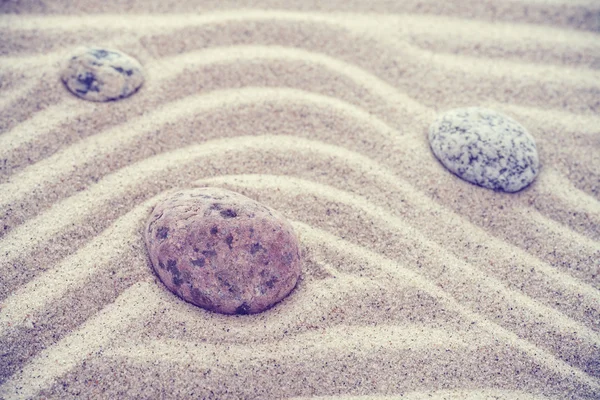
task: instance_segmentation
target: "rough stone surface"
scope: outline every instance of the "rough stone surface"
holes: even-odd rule
[[[157,205],[149,218],[145,232],[146,243],[154,269],[167,288],[185,300],[208,310],[229,314],[244,314],[261,312],[283,299],[295,287],[301,271],[299,243],[291,225],[277,212],[240,194],[219,188],[195,188],[176,192]]]
[[[511,118],[494,111],[476,107],[451,110],[440,115],[431,126],[429,130],[429,142],[434,154],[446,168],[466,181],[491,189],[508,192],[516,192],[529,185],[535,178],[539,169],[539,159],[534,139],[525,128]]]
[[[129,96],[139,89],[144,81],[144,75],[143,68],[137,60],[119,51],[93,47],[82,47],[75,51],[62,72],[62,80],[72,93],[86,100],[102,102],[121,99]]]

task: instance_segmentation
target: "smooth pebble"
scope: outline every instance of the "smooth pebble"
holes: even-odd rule
[[[439,115],[429,129],[429,140],[433,153],[446,168],[464,180],[494,190],[509,192],[519,191],[533,182],[539,170],[539,159],[534,139],[523,126],[511,118],[492,110],[474,107],[451,110]]]
[[[167,288],[185,300],[208,310],[226,314],[243,314],[256,313],[266,310],[287,296],[297,284],[301,271],[301,265],[298,240],[290,223],[276,211],[240,194],[220,188],[195,188],[175,192],[157,205],[148,220],[145,232],[145,240],[154,270]]]
[[[72,55],[62,72],[62,80],[71,92],[83,99],[98,102],[103,102],[121,99],[129,96],[139,89],[145,80],[143,68],[139,62],[130,56],[116,50],[93,47],[83,47],[77,49]]]

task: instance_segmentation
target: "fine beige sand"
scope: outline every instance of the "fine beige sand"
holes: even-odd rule
[[[600,399],[600,3],[594,0],[251,1],[10,1],[0,1],[0,121],[0,399],[135,398],[282,399]],[[241,193],[281,211],[292,222],[302,244],[303,277],[289,298],[259,315],[227,316],[206,312],[171,295],[152,272],[141,233],[152,206],[171,189],[197,185],[224,187]],[[542,169],[535,183],[514,195],[487,190],[458,179],[435,160],[427,141],[427,128],[439,112],[459,106],[485,106],[507,114],[526,126],[537,141]],[[71,95],[60,81],[61,64],[76,46],[93,44],[120,49],[140,60],[148,73],[144,86],[129,99],[108,103],[91,103]]]

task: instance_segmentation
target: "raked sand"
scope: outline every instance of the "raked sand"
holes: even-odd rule
[[[34,398],[395,399],[600,399],[600,34],[600,3],[591,0],[429,1],[294,1],[258,0],[242,4],[232,1],[88,1],[1,2],[0,49],[0,399]],[[302,245],[303,271],[300,283],[288,298],[263,314],[242,316],[221,316],[187,304],[167,291],[152,271],[141,234],[151,208],[171,189],[198,185],[225,187],[279,209],[292,223]],[[435,160],[427,140],[427,129],[439,111],[466,106],[484,106],[505,113],[527,127],[537,142],[542,170],[533,185],[515,194],[493,192],[460,180]],[[109,103],[89,103],[70,94],[59,80],[61,63],[75,47],[84,43],[117,48],[139,59],[148,77],[140,91],[128,99]]]

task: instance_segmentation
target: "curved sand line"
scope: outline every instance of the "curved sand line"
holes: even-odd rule
[[[306,271],[304,272],[303,281],[285,301],[280,303],[257,319],[229,318],[202,310],[173,297],[173,301],[165,306],[165,315],[161,322],[162,327],[154,327],[150,333],[140,320],[130,328],[135,332],[131,338],[133,341],[166,336],[175,340],[194,342],[200,336],[203,343],[218,344],[231,343],[232,345],[247,344],[259,344],[265,340],[276,341],[309,332],[322,332],[329,327],[350,326],[374,326],[380,324],[403,326],[409,324],[436,329],[443,328],[452,331],[461,327],[462,319],[450,310],[439,307],[435,300],[418,289],[397,280],[390,282],[388,276],[363,277],[334,270],[334,276],[306,282]],[[405,303],[413,312],[398,316],[389,314],[389,310],[375,309],[369,306],[368,301],[377,297],[378,293],[400,296],[407,293],[431,299],[428,304]],[[422,319],[417,319],[413,317],[430,312],[435,315]],[[399,310],[403,305],[397,305],[391,310]],[[391,301],[384,304],[392,306]],[[249,334],[250,330],[257,334]],[[364,306],[363,310],[357,305]]]
[[[309,332],[297,335],[292,338],[284,338],[276,342],[259,345],[252,350],[243,345],[231,345],[226,354],[216,354],[218,347],[205,342],[200,348],[194,343],[176,340],[148,340],[141,343],[130,342],[112,350],[106,355],[123,357],[130,361],[158,363],[166,362],[177,363],[189,363],[190,359],[198,366],[209,366],[215,363],[218,356],[225,363],[251,356],[258,358],[271,358],[274,352],[281,356],[285,356],[302,354],[302,349],[309,352],[313,350],[307,359],[322,351],[348,351],[352,349],[357,355],[365,355],[373,351],[394,348],[414,350],[443,347],[457,347],[465,351],[476,351],[481,345],[493,345],[493,338],[489,336],[483,338],[467,331],[451,333],[443,330],[419,326],[410,326],[381,325],[374,327],[353,326],[350,330],[348,326],[330,327],[323,332]],[[147,351],[139,351],[146,346]]]
[[[392,318],[381,310],[373,310],[368,315],[352,306],[346,306],[346,301],[365,302],[368,308],[368,298],[376,298],[388,292],[394,298],[401,298],[407,287],[401,281],[392,286],[387,283],[379,283],[382,279],[375,276],[368,278],[361,278],[332,270],[335,276],[314,279],[306,275],[316,271],[311,266],[305,265],[302,282],[292,295],[270,312],[260,315],[270,319],[264,320],[241,320],[208,312],[182,302],[181,300],[164,290],[163,286],[154,279],[155,283],[169,296],[169,308],[161,307],[165,323],[169,324],[168,320],[175,321],[170,327],[168,337],[176,334],[181,321],[185,321],[190,329],[194,329],[197,333],[203,331],[209,341],[211,336],[235,344],[249,344],[267,340],[278,340],[284,336],[290,338],[290,330],[296,334],[316,329],[326,321],[327,326],[336,326],[340,324],[377,324],[393,322],[399,324],[420,322],[421,318],[414,319],[415,314],[409,319],[402,310],[406,307],[412,308],[417,307],[421,313],[442,314],[434,318],[435,326],[456,327],[455,323],[450,318],[450,324],[445,324],[448,320],[446,316],[454,313],[423,305],[423,293],[419,304],[413,306],[406,304],[399,308],[401,316]],[[121,263],[120,254],[124,252],[118,232],[114,232],[112,242],[95,241],[93,246],[88,246],[97,257],[96,261],[86,263],[96,271],[98,267],[92,263],[103,263],[101,270],[88,273],[88,284],[98,280],[98,274],[109,275],[114,274],[115,264]],[[54,330],[54,319],[49,315],[61,315],[60,309],[49,313],[47,308],[40,315],[30,308],[32,303],[27,301],[20,306],[31,311],[24,323],[31,328],[27,331],[14,325],[18,338],[28,344],[31,336],[36,336],[38,329],[30,329],[40,323],[48,324],[51,337],[55,340],[61,340],[65,332]],[[141,268],[152,281],[153,276],[145,256],[127,261],[136,264],[134,268]],[[46,300],[55,308],[56,302],[51,301],[65,295],[43,288],[40,296],[51,295]],[[73,275],[87,274],[86,268],[81,268],[79,263],[85,262],[85,255],[81,255],[81,260],[74,259]],[[146,324],[129,328],[129,336],[138,333],[143,336]],[[344,313],[348,317],[341,320],[331,319],[329,313]],[[97,312],[85,307],[84,316],[88,318]],[[17,361],[16,368],[20,369],[33,354],[23,360]],[[110,259],[106,254],[111,252],[111,247],[117,249],[117,256]],[[49,283],[52,289],[60,289],[57,278]],[[4,355],[6,361],[15,362],[10,351]],[[114,301],[102,299],[102,307]],[[136,273],[138,279],[146,280],[145,276]],[[202,326],[193,327],[198,322],[204,322]],[[153,328],[154,333],[158,332],[156,324]],[[236,322],[245,321],[242,327]],[[194,334],[193,340],[197,340],[199,336]],[[388,290],[381,291],[387,284]],[[206,323],[212,327],[207,330]],[[137,231],[134,236],[139,240]],[[17,372],[13,363],[13,372]],[[357,296],[360,291],[363,295]],[[91,298],[86,301],[95,301]],[[71,328],[76,329],[78,324]],[[67,272],[65,276],[70,279]]]
[[[33,79],[32,81],[13,89],[9,91],[2,92],[2,96],[0,99],[0,109],[4,109],[9,108],[9,105],[17,103],[20,98],[28,96],[30,92],[33,88],[37,86],[37,82]]]
[[[119,257],[125,250],[121,244],[124,237],[137,237],[140,224],[145,220],[152,207],[165,194],[160,194],[138,206],[116,221],[107,229],[71,256],[67,257],[58,267],[46,271],[26,285],[21,287],[3,302],[2,314],[0,314],[0,336],[4,335],[6,331],[32,322],[31,316],[38,314],[70,291],[82,287],[90,277],[103,271],[116,263],[120,262]],[[342,284],[339,280],[344,274],[337,272],[338,284]],[[152,272],[148,268],[148,273],[152,276]]]
[[[85,356],[113,339],[135,319],[142,319],[158,308],[165,295],[148,283],[143,282],[135,285],[122,294],[115,302],[104,309],[96,316],[88,321],[78,330],[51,347],[44,350],[25,366],[21,374],[6,381],[0,387],[0,392],[21,398],[31,397],[50,384],[52,380],[62,375],[79,363]],[[457,309],[468,318],[477,322],[480,326],[525,352],[546,367],[564,376],[569,376],[593,390],[600,390],[600,385],[577,369],[570,366],[528,342],[464,308],[436,286],[413,272],[397,266],[390,261],[366,249],[358,247],[329,234],[296,222],[293,226],[302,233],[304,239],[315,243],[335,247],[340,251],[350,253],[355,257],[366,261],[377,269],[385,270],[397,276],[401,273],[401,279],[423,288],[445,303]]]
[[[596,241],[600,240],[600,205],[600,201],[592,196],[574,186],[569,179],[559,172],[550,168],[545,168],[543,172],[536,178],[538,184],[536,186],[535,195],[550,198],[558,204],[554,207],[550,207],[544,202],[536,203],[542,208],[539,212],[549,219],[560,225],[562,229],[567,229],[567,225],[564,223],[566,210],[577,210],[577,213],[585,213],[585,221],[581,221],[581,224],[587,222],[589,226],[584,227],[580,230],[570,225],[568,227],[569,233],[574,231],[580,235],[584,235],[588,238]]]
[[[145,133],[143,126],[152,123],[165,124],[169,121],[195,113],[199,107],[219,107],[223,103],[249,102],[261,93],[266,98],[272,97],[277,98],[298,98],[302,101],[314,102],[320,104],[326,103],[336,109],[346,110],[345,115],[351,114],[351,119],[360,116],[368,125],[373,125],[377,131],[388,132],[393,129],[384,123],[345,103],[325,97],[290,89],[259,89],[249,88],[238,92],[239,98],[231,91],[218,92],[206,95],[206,105],[201,104],[205,97],[201,96],[191,99],[182,99],[170,104],[166,107],[144,118],[137,119],[124,125],[107,130],[101,135],[97,135],[66,149],[62,152],[39,163],[35,164],[16,176],[15,181],[20,185],[0,185],[8,193],[14,197],[7,196],[7,202],[0,205],[6,207],[12,203],[23,200],[22,196],[26,193],[31,193],[33,187],[40,185],[44,179],[59,179],[61,173],[56,169],[61,166],[60,159],[68,160],[66,168],[73,171],[74,160],[80,160],[79,163],[88,163],[92,157],[100,158],[101,153],[96,147],[104,147],[106,143],[110,143],[107,147],[114,151],[115,140],[111,136],[117,136],[122,147],[130,140]],[[382,95],[384,90],[389,94],[392,88],[381,87]],[[217,96],[215,104],[211,104],[211,96]],[[404,148],[408,143],[404,138],[403,143]],[[399,96],[398,101],[404,100],[404,96]],[[153,116],[157,119],[148,121]],[[391,135],[398,142],[399,138]],[[247,99],[241,98],[243,93]],[[29,182],[29,186],[22,183]]]
[[[531,309],[533,314],[543,319],[547,318],[548,324],[558,326],[567,331],[573,331],[581,334],[582,338],[592,343],[600,348],[600,334],[591,330],[554,309],[544,305],[533,299],[517,291],[508,288],[501,282],[451,255],[444,249],[423,235],[411,226],[407,225],[402,219],[382,208],[372,204],[363,198],[332,187],[305,180],[292,177],[282,177],[274,175],[236,175],[232,176],[222,176],[200,180],[196,183],[207,187],[214,184],[237,188],[241,187],[256,190],[273,190],[277,189],[286,193],[302,193],[326,199],[331,202],[340,202],[361,210],[381,223],[389,225],[390,228],[408,235],[425,249],[430,249],[429,254],[443,254],[444,265],[452,270],[451,275],[464,275],[476,280],[478,285],[487,286],[487,293],[494,293],[517,302],[523,307]],[[422,254],[425,259],[429,255]]]
[[[561,199],[559,203],[562,207],[556,207],[547,211],[545,204],[541,205],[544,209],[542,213],[549,218],[563,226],[569,210],[577,210],[577,212],[585,214],[585,220],[580,222],[582,224],[586,222],[590,225],[579,230],[571,226],[571,231],[575,230],[577,233],[582,234],[595,241],[600,241],[600,201],[587,193],[576,188],[567,178],[557,171],[547,168],[536,178],[540,184],[536,186],[537,192],[542,196]]]
[[[164,125],[181,118],[192,117],[201,110],[208,110],[267,101],[294,102],[308,103],[316,107],[325,107],[351,120],[356,120],[373,127],[375,132],[393,142],[399,143],[401,136],[386,124],[365,111],[338,99],[294,89],[280,88],[246,88],[219,91],[212,93],[190,97],[176,101],[151,113],[81,141],[54,155],[35,164],[16,174],[10,182],[0,185],[0,191],[6,194],[0,201],[0,209],[5,209],[12,203],[21,203],[39,186],[50,182],[55,183],[70,172],[77,170],[77,165],[90,164],[92,160],[101,160],[105,162],[107,156],[148,132],[156,130],[156,126]]]
[[[123,251],[121,241],[125,236],[136,234],[139,222],[146,219],[148,214],[151,210],[151,204],[156,203],[156,197],[138,206],[123,217],[119,219],[106,230],[89,243],[67,258],[56,268],[52,268],[44,272],[33,280],[18,289],[3,301],[0,317],[0,336],[5,335],[6,331],[25,324],[31,314],[35,315],[74,288],[78,288],[85,284],[87,278],[97,273],[102,268],[106,268],[113,259],[118,260],[119,253]]]
[[[184,302],[164,289],[163,285],[154,278],[154,284],[160,287],[169,297],[169,304],[161,307],[165,324],[171,324],[167,336],[177,338],[180,322],[185,321],[191,334],[193,329],[196,333],[190,338],[194,341],[201,337],[196,334],[204,331],[202,341],[241,344],[258,343],[265,340],[276,341],[282,338],[316,330],[322,332],[325,320],[327,326],[338,326],[342,324],[377,324],[393,322],[399,324],[420,322],[401,316],[391,318],[382,310],[372,310],[369,317],[354,306],[346,306],[346,300],[351,299],[355,302],[365,302],[382,294],[382,289],[387,286],[385,293],[398,296],[410,289],[409,292],[423,294],[401,282],[396,282],[392,285],[380,282],[388,279],[375,276],[363,278],[333,270],[334,276],[316,279],[307,276],[312,266],[304,269],[302,282],[288,298],[265,314],[261,314],[261,320],[249,319],[238,319],[208,312]],[[454,314],[448,310],[439,310],[436,304],[427,306],[422,304],[405,304],[404,307],[416,308],[415,312],[430,312],[439,314],[433,318],[434,326],[457,327],[454,323],[445,316]],[[103,263],[102,270],[89,273],[88,281],[94,279],[98,272],[109,275],[108,261],[105,256],[99,262]],[[128,327],[130,337],[139,335],[144,337],[145,324]],[[25,322],[30,325],[40,323],[39,318],[49,314],[36,315],[34,309]],[[153,274],[146,261],[136,260],[137,268],[143,268],[152,280]],[[339,320],[330,317],[330,313],[344,313],[346,318]],[[115,240],[105,246],[99,242],[97,247],[104,246],[104,253],[108,252],[106,246],[118,247]],[[44,289],[42,295],[47,293],[54,297],[59,297],[53,291]],[[421,321],[420,325],[424,328],[432,327],[428,324]],[[52,334],[53,339],[60,340],[62,335]],[[81,275],[81,267],[73,273]],[[35,335],[35,330],[27,333],[27,335]],[[157,332],[158,326],[154,326],[154,336]],[[31,303],[24,303],[23,307],[29,307]],[[51,319],[45,323],[52,323]],[[180,334],[186,332],[185,328]]]
[[[400,105],[407,102],[410,106],[408,111],[418,111],[423,114],[422,119],[432,119],[434,115],[432,111],[404,95],[399,94],[395,89],[379,79],[360,69],[326,56],[301,50],[280,48],[254,47],[235,47],[230,49],[222,48],[170,58],[157,64],[156,71],[162,71],[164,76],[160,80],[165,79],[179,72],[184,68],[183,64],[188,62],[195,63],[209,64],[224,59],[231,61],[238,59],[251,58],[253,53],[258,53],[258,57],[271,58],[283,57],[288,59],[307,60],[323,65],[356,81],[358,85],[363,85],[385,99],[392,98],[391,106]],[[19,138],[16,143],[23,142],[25,136],[21,130],[16,130],[13,135],[8,136]],[[167,68],[170,64],[181,65],[183,67]],[[10,140],[6,138],[7,143],[2,147],[9,146]]]
[[[411,14],[409,15],[394,15],[386,18],[386,21],[394,21],[396,25],[395,30],[390,28],[390,33],[422,49],[435,52],[444,53],[472,55],[480,58],[485,57],[493,59],[505,58],[542,64],[585,66],[594,69],[598,65],[600,50],[594,33],[558,31],[555,29],[537,25],[526,25],[498,22],[491,24],[479,21],[442,16]]]
[[[421,105],[407,96],[400,93],[394,88],[376,77],[361,69],[322,54],[310,52],[303,50],[273,46],[240,46],[242,47],[218,48],[171,57],[152,63],[147,66],[150,75],[157,75],[152,78],[153,85],[168,80],[192,66],[208,65],[225,61],[230,62],[255,59],[274,60],[294,60],[313,63],[345,76],[388,102],[390,107],[398,107],[403,108],[408,105],[406,112],[422,114],[417,119],[424,121],[433,119],[435,115],[433,111]],[[5,154],[0,153],[0,157],[10,157],[16,147],[28,146],[34,139],[48,133],[60,121],[51,121],[50,125],[38,131],[36,125],[31,126],[32,121],[17,127],[4,135],[0,136],[0,149],[7,149]],[[60,106],[53,106],[58,110],[43,111],[33,119],[45,118],[48,113],[55,112],[59,114],[64,109]],[[73,116],[68,109],[59,119],[65,120]],[[149,90],[154,93],[162,89],[157,86],[152,86]],[[72,105],[75,99],[68,99],[67,103]],[[86,104],[87,108],[93,110],[93,105]]]
[[[120,295],[115,302],[106,307],[96,315],[88,320],[79,329],[52,346],[42,351],[18,373],[13,375],[0,385],[0,395],[16,399],[25,399],[33,397],[43,388],[51,384],[53,380],[68,372],[92,353],[105,346],[115,339],[115,333],[135,319],[146,317],[155,310],[153,306],[163,293],[150,282],[139,282]]]
[[[136,15],[128,15],[124,20],[110,14],[82,15],[73,16],[63,15],[43,16],[31,15],[0,17],[0,29],[23,31],[45,29],[68,31],[87,27],[91,24],[97,25],[100,21],[104,29],[112,30],[131,29],[131,24],[126,21],[133,21],[140,31],[160,31],[188,26],[195,26],[229,20],[237,21],[242,20],[264,18],[296,19],[300,16],[320,22],[350,18],[361,21],[372,17],[354,13],[339,13],[305,12],[281,10],[257,10],[247,9],[210,12],[197,15],[190,14]],[[521,26],[517,24],[497,22],[494,24],[455,16],[422,14],[408,12],[403,14],[389,15],[378,15],[378,19],[384,23],[399,21],[407,24],[401,28],[410,33],[427,34],[437,38],[446,36],[450,33],[459,34],[466,37],[475,28],[485,28],[477,38],[470,37],[470,40],[488,42],[489,38],[517,44],[527,39],[537,42],[552,44],[552,49],[560,44],[597,45],[594,33],[532,24]],[[429,30],[431,23],[439,26],[438,30]],[[573,0],[565,3],[572,4]]]
[[[519,120],[524,122],[528,120],[533,121],[547,131],[551,131],[559,126],[562,132],[567,131],[572,135],[588,136],[595,136],[600,134],[600,117],[596,115],[580,115],[569,112],[556,109],[550,110],[536,107],[498,102],[486,102],[485,104],[490,108],[499,109],[497,110],[515,115]]]
[[[377,2],[373,3],[352,2],[339,4],[327,3],[312,4],[294,3],[288,4],[275,0],[262,0],[257,6],[263,9],[281,9],[335,12],[350,12],[362,14],[372,12],[386,15],[392,13],[423,13],[427,15],[449,15],[492,22],[500,20],[517,21],[533,24],[554,25],[584,30],[598,30],[598,25],[593,13],[598,11],[597,3],[592,0],[573,0],[569,2],[553,0],[512,0],[490,7],[482,7],[480,2],[471,0],[456,2],[452,1],[444,2],[442,8],[439,2],[430,0],[424,1],[407,1],[400,3]],[[32,14],[42,12],[46,14],[78,14],[82,12],[97,13],[101,12],[106,13],[123,12],[122,4],[106,2],[100,4],[84,2],[74,7],[71,1],[61,6],[54,1],[51,8],[36,6],[32,8],[13,5],[6,11],[15,13]],[[171,12],[187,13],[191,11],[214,12],[221,9],[228,10],[240,6],[237,1],[225,0],[200,9],[194,0],[186,0],[165,9]],[[125,15],[155,13],[165,13],[164,5],[133,3]]]
[[[353,168],[364,169],[370,175],[375,171],[384,178],[381,186],[403,186],[396,182],[394,176],[381,170],[377,164],[363,157],[336,147],[299,139],[276,137],[252,138],[254,137],[223,140],[168,154],[169,158],[161,156],[161,162],[152,159],[119,172],[114,176],[110,176],[93,190],[83,192],[56,205],[50,212],[28,222],[22,230],[22,236],[13,241],[3,241],[3,247],[8,250],[12,248],[17,251],[33,247],[34,243],[26,242],[32,231],[37,231],[41,226],[45,230],[33,236],[37,238],[51,238],[64,227],[84,223],[85,214],[95,213],[100,204],[106,203],[128,189],[131,184],[127,177],[137,175],[132,169],[143,171],[149,176],[153,176],[152,169],[160,171],[180,162],[193,162],[199,158],[210,156],[219,157],[230,149],[238,147],[247,151],[269,150],[269,146],[282,152],[293,152],[305,148],[310,151],[317,151],[324,158],[339,158],[353,161]],[[51,299],[64,293],[71,288],[78,271],[88,275],[97,269],[96,265],[89,266],[87,270],[81,271],[82,266],[94,259],[95,240],[75,255],[64,260],[59,268],[47,271],[30,282],[5,300],[4,307],[5,315],[15,323],[25,323],[27,314],[40,311]],[[545,264],[521,251],[517,255],[552,281],[548,282],[550,291],[585,295],[578,305],[576,315],[580,318],[591,309],[598,309],[600,294],[596,290]],[[476,227],[471,233],[472,237],[486,238],[489,243],[504,249],[500,253],[513,254],[515,249],[489,236]],[[412,194],[410,190],[405,190],[405,195],[414,204],[432,204],[423,196]],[[87,210],[75,218],[63,218],[70,210]],[[11,266],[11,261],[26,256],[23,254],[13,254],[8,260],[7,268]],[[542,302],[553,304],[555,300],[552,296]],[[469,227],[468,223],[464,221],[462,226]],[[56,283],[57,275],[63,277]],[[93,256],[85,256],[90,250]],[[441,209],[433,203],[434,209]],[[78,281],[80,286],[85,281]]]
[[[53,69],[53,66],[63,60],[68,53],[62,49],[56,51],[48,52],[44,54],[37,54],[37,53],[25,55],[9,56],[3,56],[0,60],[0,66],[4,71],[17,70],[23,72],[32,72],[36,75],[40,75],[40,68]],[[33,77],[28,77],[24,79],[31,79]]]
[[[580,245],[584,246],[600,254],[600,242],[569,229],[559,222],[553,219],[546,217],[542,214],[529,209],[519,208],[515,210],[521,215],[523,219],[531,221],[531,223],[537,226],[544,226],[549,231],[553,233],[554,235],[559,234],[563,236],[565,242],[573,241]]]
[[[594,390],[600,390],[600,386],[594,378],[558,359],[553,355],[545,350],[533,344],[489,320],[481,317],[459,303],[439,287],[416,273],[398,265],[394,262],[364,248],[355,245],[323,231],[312,228],[304,224],[296,222],[293,227],[303,235],[303,239],[316,245],[323,244],[336,249],[336,251],[348,254],[357,259],[362,260],[376,270],[383,270],[426,291],[448,307],[458,311],[466,318],[476,322],[480,328],[485,329],[493,335],[522,350],[540,363],[564,376],[571,376]]]
[[[19,66],[19,57],[8,58],[7,66],[2,67],[2,58],[0,58],[0,69],[8,69],[6,76],[15,81],[10,83],[17,87],[31,85],[31,90],[21,94],[12,99],[12,104],[6,103],[5,106],[0,106],[0,138],[22,123],[26,122],[32,115],[60,102],[76,100],[80,103],[77,107],[97,107],[101,106],[101,103],[86,102],[71,94],[64,86],[60,78],[60,72],[65,58],[71,53],[73,49],[83,44],[68,46],[64,46],[58,51],[36,56],[25,57],[25,66]],[[120,38],[108,40],[104,38],[96,42],[108,47],[118,48],[126,52],[132,50],[137,58],[145,63],[148,58],[143,49],[137,49],[139,41],[128,38]],[[39,60],[39,65],[34,65],[34,58]],[[45,93],[45,97],[39,97],[37,93]],[[12,64],[16,64],[14,69],[10,69]],[[30,91],[36,94],[30,97]],[[23,68],[28,69],[24,74]]]
[[[600,50],[594,33],[581,32],[536,25],[521,26],[511,23],[497,23],[493,24],[456,17],[412,14],[378,16],[378,23],[386,25],[386,29],[392,29],[391,33],[414,46],[428,51],[432,51],[432,45],[441,52],[456,53],[464,53],[467,48],[479,56],[496,57],[499,48],[518,54],[520,59],[526,59],[530,62],[563,64],[569,62],[571,56],[578,57],[577,65],[587,64],[592,67],[599,59],[593,56]],[[13,68],[21,69],[25,66],[40,66],[45,64],[39,60],[40,55],[23,55],[19,56],[4,56],[0,61],[0,68],[6,69]],[[57,51],[46,52],[46,62],[59,60],[62,55],[58,49]],[[526,46],[530,43],[535,43],[536,47]],[[472,31],[477,31],[479,35],[473,36]],[[178,25],[170,29],[183,28]],[[0,18],[0,29],[7,28],[2,26]],[[189,26],[198,26],[191,22]],[[43,23],[38,29],[44,29]],[[582,56],[591,58],[582,60]]]
[[[29,149],[35,145],[35,140],[47,134],[61,125],[61,124],[82,114],[81,108],[85,108],[85,112],[92,112],[95,108],[94,103],[81,104],[81,100],[74,98],[69,98],[57,104],[52,105],[34,114],[28,119],[19,124],[10,130],[0,135],[0,157],[10,159],[15,150],[24,147]]]
[[[239,59],[249,59],[254,53],[258,57],[268,59],[281,58],[302,60],[302,59],[322,65],[355,81],[358,85],[362,85],[384,99],[391,99],[391,106],[400,107],[404,104],[410,104],[408,112],[418,111],[422,113],[422,119],[433,119],[433,112],[406,96],[399,93],[395,89],[384,82],[360,69],[326,56],[301,50],[255,46],[230,48],[216,49],[174,57],[158,63],[154,68],[158,71],[163,71],[162,80],[181,72],[189,63],[198,64],[208,64],[225,60],[231,61]],[[16,130],[13,135],[9,136],[22,138],[26,137],[21,130]],[[170,64],[181,65],[181,67],[167,68]],[[23,140],[17,138],[17,143]],[[0,142],[2,142],[2,136],[0,136]]]
[[[553,313],[554,310],[548,309],[544,309],[546,310],[539,310],[535,312],[541,314],[539,315],[544,315],[549,312],[551,317],[551,318],[555,319],[557,318],[557,314]],[[567,330],[574,329],[579,330],[583,327],[574,327],[568,326],[564,328]],[[500,285],[494,284],[495,288],[492,289],[492,291],[497,291]],[[323,192],[323,188],[319,188],[321,189],[319,191],[315,191],[315,193],[321,193]],[[338,198],[340,197],[340,193],[336,193],[336,197],[335,195],[334,198]],[[518,298],[518,294],[512,293],[512,295],[510,296],[505,296],[508,297],[512,297],[516,295],[517,295]],[[470,270],[468,274],[473,274],[474,270]],[[256,183],[254,183],[254,188],[256,185]],[[528,301],[530,300],[528,299],[524,299]],[[280,185],[281,187],[281,181],[280,183],[279,187]],[[481,277],[479,277],[480,279],[481,281]],[[305,190],[303,191],[306,191],[306,187]],[[485,279],[482,280],[485,281]]]
[[[378,94],[384,98],[391,97],[394,103],[399,100],[410,103],[412,109],[416,110],[420,108],[429,115],[431,110],[405,95],[401,95],[396,89],[360,68],[325,55],[301,49],[289,48],[278,46],[232,46],[228,47],[215,48],[168,57],[146,65],[150,75],[154,75],[153,84],[164,81],[179,73],[192,65],[204,65],[227,60],[231,61],[236,60],[250,59],[254,57],[268,59],[285,59],[296,60],[318,64],[344,75]],[[525,119],[534,114],[540,122],[552,118],[552,125],[563,124],[568,121],[568,125],[581,126],[580,118],[586,120],[584,126],[589,126],[591,116],[576,116],[570,113],[559,112],[559,118],[555,115],[556,111],[549,112],[545,110],[535,109],[528,107],[498,103],[498,106],[518,114],[524,114]],[[5,135],[13,137],[13,144],[22,144],[26,138],[20,130]],[[64,56],[64,50],[54,57],[56,58]],[[8,139],[0,136],[4,142]],[[154,87],[149,90],[159,90]],[[32,131],[32,135],[39,135]]]
[[[104,29],[119,29],[134,26],[137,35],[147,29],[151,32],[162,31],[169,29],[234,21],[271,20],[302,22],[316,22],[358,31],[363,34],[366,26],[376,23],[380,28],[390,24],[385,24],[386,18],[378,18],[377,23],[368,17],[357,15],[347,15],[339,16],[328,14],[299,13],[280,11],[248,11],[241,12],[237,11],[211,14],[212,15],[197,15],[129,16],[126,20],[122,20],[116,16],[107,15],[79,16],[75,18],[58,16],[52,17],[44,16],[44,25],[49,25],[54,29],[69,30],[78,29],[92,25],[98,26],[102,25]],[[529,63],[522,63],[507,61],[472,58],[447,54],[434,54],[403,42],[402,48],[410,51],[409,56],[421,58],[427,57],[428,61],[436,63],[437,67],[463,70],[465,61],[469,63],[469,73],[479,73],[489,78],[490,74],[501,77],[514,74],[517,68],[520,76],[525,76],[530,79],[552,82],[556,79],[571,80],[573,84],[586,86],[597,86],[600,76],[599,72],[592,70],[585,71],[580,68],[576,68],[577,74],[572,68],[546,65],[542,66],[534,66]],[[32,27],[34,18],[28,15],[19,25],[20,30]],[[396,26],[395,20],[390,22],[392,26]],[[7,27],[2,25],[0,20],[0,29]],[[388,32],[383,32],[386,37]],[[585,36],[591,39],[590,35]]]
[[[164,89],[158,85],[176,77],[189,68],[226,62],[232,63],[247,60],[291,60],[312,63],[336,73],[342,75],[388,102],[393,107],[406,108],[405,112],[417,114],[413,117],[418,118],[420,113],[426,114],[422,117],[430,119],[435,116],[432,111],[394,88],[373,75],[355,66],[325,55],[300,49],[277,46],[233,46],[214,48],[168,57],[152,62],[145,66],[153,86],[147,89],[153,93],[158,93]],[[52,110],[48,109],[36,114],[34,118],[29,120],[0,136],[0,152],[6,149],[7,153],[0,153],[1,157],[6,157],[16,148],[30,143],[37,138],[45,135],[56,125],[72,117],[81,115],[80,109],[76,115],[63,112],[64,108],[72,112],[72,105],[82,100],[74,98],[69,98],[64,105],[51,106]],[[50,113],[57,113],[54,117],[57,122],[51,120],[49,126],[29,125],[35,123],[31,120],[45,119]],[[95,103],[86,103],[83,107],[93,110]]]
[[[209,142],[158,156],[133,165],[108,176],[90,189],[57,204],[47,212],[27,222],[0,241],[6,252],[7,266],[14,260],[26,256],[28,250],[41,243],[32,239],[51,238],[68,226],[85,223],[86,216],[96,213],[101,206],[120,196],[132,186],[142,183],[130,180],[129,176],[137,176],[142,170],[149,179],[157,173],[183,163],[192,163],[199,159],[210,157],[221,157],[229,151],[257,152],[274,150],[283,153],[308,152],[318,154],[324,159],[330,158],[337,159],[350,164],[351,168],[364,171],[365,175],[372,175],[377,179],[383,179],[382,186],[399,188],[404,198],[409,199],[412,204],[426,205],[446,215],[439,217],[445,220],[457,218],[457,215],[441,207],[426,197],[417,193],[402,184],[397,177],[382,169],[380,165],[365,157],[338,147],[294,137],[265,136],[261,137],[240,137]],[[485,238],[487,242],[503,249],[502,253],[513,254],[517,249],[519,257],[548,277],[564,291],[584,293],[589,299],[600,301],[600,293],[594,289],[562,272],[551,267],[524,252],[493,238],[493,237],[460,217],[461,225],[474,237]],[[27,297],[39,301],[50,294],[42,295],[31,293],[16,297],[12,302],[6,299],[5,310],[11,302],[17,305],[27,301]],[[53,287],[37,277],[26,287]],[[49,271],[43,274],[48,280],[53,280],[53,273]],[[84,210],[78,214],[74,214],[68,210]],[[62,282],[69,282],[69,277],[65,276]],[[38,232],[33,237],[30,232]],[[71,214],[68,219],[63,216]],[[54,292],[59,293],[57,289],[53,288]]]

